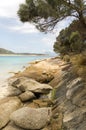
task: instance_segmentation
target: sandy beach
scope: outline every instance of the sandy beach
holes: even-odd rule
[[[7,96],[9,92],[8,89],[8,84],[6,79],[2,79],[4,80],[0,80],[0,99],[1,99]]]

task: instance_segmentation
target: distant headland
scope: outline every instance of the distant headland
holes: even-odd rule
[[[35,53],[16,53],[12,51],[2,48],[0,48],[0,56],[8,55],[6,56],[10,55],[11,56],[19,55],[17,56],[28,55],[26,56],[31,55],[33,56],[34,54],[34,56],[37,55],[39,56],[40,55],[45,55],[47,54]]]

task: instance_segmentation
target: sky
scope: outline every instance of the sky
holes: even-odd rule
[[[70,19],[66,19],[66,20],[61,22],[57,25],[57,29],[53,30],[53,32],[52,33],[48,33],[46,34],[38,31],[32,24],[28,23],[24,23],[20,22],[18,15],[17,17],[17,13],[20,4],[25,2],[25,0],[0,0],[0,48],[3,48],[14,51],[15,52],[25,52],[32,53],[30,52],[38,53],[53,52],[53,45],[55,41],[56,37],[62,29],[69,25],[70,21],[71,21]]]

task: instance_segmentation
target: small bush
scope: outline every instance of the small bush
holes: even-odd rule
[[[83,77],[86,81],[86,55],[84,54],[85,55],[81,54],[77,54],[79,55],[74,56],[71,61],[72,61],[73,65],[73,69],[74,73],[78,74],[76,75]]]
[[[78,60],[78,64],[81,65],[85,66],[86,64],[86,56],[82,55],[84,56],[81,55]]]
[[[86,78],[86,67],[85,66],[81,66],[77,71],[77,73],[78,75]]]
[[[70,58],[69,55],[65,55],[63,58],[64,61],[69,62],[70,62]]]
[[[72,51],[81,52],[82,48],[82,44],[83,46],[82,42],[81,37],[78,31],[74,32],[72,32],[70,36],[70,41],[71,45],[70,46]]]
[[[81,65],[85,66],[86,64],[86,55],[84,54],[85,55],[81,54],[79,54],[75,56],[73,61],[72,62],[76,65],[80,66]]]

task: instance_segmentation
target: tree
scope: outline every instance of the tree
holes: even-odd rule
[[[53,47],[55,52],[58,53],[58,52],[63,55],[68,54],[72,54],[84,52],[86,51],[86,31],[84,27],[82,27],[78,21],[79,20],[76,20],[72,22],[69,27],[66,28],[60,31],[59,36],[57,36],[56,41],[57,42],[55,42]]]
[[[55,52],[58,53],[58,52],[63,55],[67,54],[72,51],[70,47],[70,40],[71,30],[70,32],[69,28],[65,28],[67,29],[63,29],[60,33],[58,37],[56,38],[56,42],[55,42],[53,47]]]
[[[70,16],[74,17],[80,21],[82,25],[86,28],[86,0],[26,0],[25,4],[21,4],[19,10],[18,9],[18,14],[20,18],[21,21],[24,22],[30,22],[34,24],[39,30],[44,32],[52,30],[56,26],[58,22]]]

